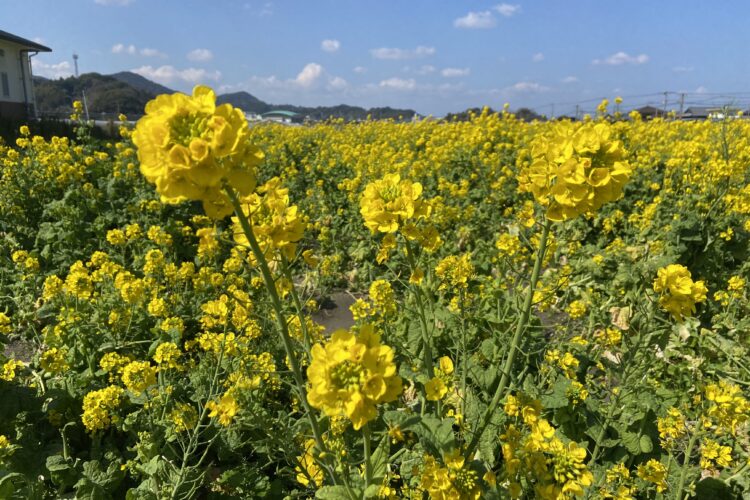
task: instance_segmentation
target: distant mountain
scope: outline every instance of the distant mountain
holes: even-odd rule
[[[132,72],[124,71],[109,75],[110,76],[115,79],[128,84],[136,89],[141,90],[155,96],[162,94],[170,94],[175,92],[175,91],[167,87],[152,81],[138,74]]]
[[[383,107],[367,109],[361,107],[342,104],[337,106],[307,107],[287,104],[279,105],[269,104],[244,91],[233,93],[217,96],[217,102],[221,104],[228,103],[241,109],[245,112],[262,114],[274,110],[282,110],[291,111],[299,114],[301,119],[307,118],[318,121],[333,118],[342,118],[346,120],[364,120],[369,116],[374,119],[410,119],[417,113],[412,109],[396,109],[388,107]]]
[[[153,93],[138,89],[132,85],[109,76],[93,73],[88,73],[75,77],[61,78],[57,80],[34,78],[37,107],[42,116],[67,116],[71,111],[71,105],[74,100],[81,100],[84,91],[86,95],[87,107],[92,118],[111,117],[123,113],[131,117],[138,117],[142,115],[146,103],[154,97]]]
[[[34,76],[35,92],[38,109],[41,115],[66,116],[71,112],[71,105],[74,100],[80,100],[84,91],[86,95],[88,108],[92,118],[113,118],[122,112],[132,119],[136,119],[143,115],[146,103],[157,95],[174,93],[175,91],[132,72],[121,72],[111,75],[103,75],[96,73],[86,73],[77,78],[71,77],[54,80]],[[295,112],[299,115],[299,120],[309,119],[317,121],[333,118],[341,118],[347,120],[364,120],[369,116],[374,119],[410,120],[417,113],[413,110],[384,107],[368,109],[343,104],[335,106],[309,107],[290,105],[272,105],[244,91],[217,96],[217,104],[228,103],[248,113],[262,114],[274,110],[283,110]]]
[[[245,113],[256,113],[261,114],[270,111],[273,107],[245,91],[241,91],[233,93],[223,94],[217,97],[217,103],[220,104],[228,103],[243,110]]]

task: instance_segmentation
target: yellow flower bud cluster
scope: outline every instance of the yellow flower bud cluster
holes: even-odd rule
[[[124,391],[121,387],[111,385],[103,389],[90,392],[84,397],[82,421],[85,427],[92,432],[105,429],[112,423],[117,423],[118,417],[112,413],[122,402]]]
[[[191,97],[180,93],[159,96],[147,104],[145,116],[139,120],[133,133],[133,142],[137,146],[141,171],[148,181],[154,183],[164,203],[178,203],[185,200],[201,200],[208,216],[220,219],[232,212],[228,199],[222,190],[222,183],[226,182],[243,195],[250,194],[255,186],[256,180],[254,168],[263,158],[262,152],[248,143],[249,128],[242,111],[227,104],[217,106],[214,91],[205,86],[195,86]]]
[[[350,419],[356,431],[377,415],[376,405],[393,401],[402,393],[402,379],[398,376],[392,347],[380,344],[380,335],[375,332],[372,325],[363,325],[357,335],[350,331],[342,330],[336,331],[325,345],[317,344],[311,349],[312,361],[307,370],[308,382],[308,401],[314,407],[321,410],[330,417],[344,415]]]
[[[660,294],[659,303],[678,321],[682,321],[683,317],[692,315],[696,312],[695,304],[705,301],[707,289],[703,281],[693,281],[689,270],[684,266],[677,264],[671,264],[658,270],[653,286],[654,291]]]
[[[531,192],[539,203],[547,207],[547,217],[554,221],[562,221],[574,218],[585,213],[592,213],[606,203],[621,197],[623,186],[633,172],[626,160],[626,154],[621,142],[612,137],[612,126],[605,122],[577,124],[569,122],[560,122],[546,135],[541,136],[532,146],[532,162],[520,173],[519,182],[521,191]]]
[[[274,177],[258,189],[258,193],[253,193],[241,199],[243,212],[250,222],[255,236],[267,259],[271,260],[275,258],[274,250],[278,250],[287,259],[293,259],[297,247],[297,243],[303,236],[305,225],[296,205],[289,205],[288,188],[281,188],[281,181],[278,177]],[[239,245],[247,246],[248,242],[237,217],[232,217],[234,225],[234,239]]]

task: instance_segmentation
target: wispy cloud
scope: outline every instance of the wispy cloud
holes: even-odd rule
[[[321,49],[326,52],[333,53],[339,50],[341,45],[339,41],[334,39],[326,39],[321,42]]]
[[[545,58],[544,54],[540,52],[536,53],[532,56],[532,62],[540,62],[544,60]]]
[[[615,66],[627,64],[636,65],[647,63],[649,60],[649,56],[645,54],[641,54],[633,56],[621,51],[602,59],[594,59],[591,64],[598,65],[610,65]]]
[[[521,5],[515,5],[503,3],[492,8],[500,14],[506,17],[511,17],[521,12]]]
[[[672,72],[680,73],[693,72],[695,68],[691,66],[676,66],[672,68]]]
[[[446,68],[441,71],[441,75],[444,77],[460,77],[467,76],[471,73],[469,68]]]
[[[382,81],[378,84],[380,88],[390,89],[402,91],[413,90],[415,89],[417,85],[415,79],[402,79],[397,77],[393,77]]]
[[[211,50],[203,48],[198,48],[191,51],[187,54],[187,59],[191,61],[200,62],[208,61],[213,58],[213,54]]]
[[[536,82],[525,81],[521,81],[507,88],[507,90],[523,93],[534,93],[545,92],[551,89]]]
[[[165,58],[168,56],[166,54],[156,49],[150,48],[144,48],[138,49],[134,44],[127,44],[119,43],[112,46],[111,52],[115,54],[123,54],[134,55],[139,54],[145,57],[156,57]]]
[[[575,83],[579,81],[578,77],[574,76],[568,76],[562,79],[562,83],[566,84]]]
[[[148,65],[144,65],[131,71],[151,80],[162,84],[183,83],[194,84],[209,81],[218,81],[221,77],[221,72],[216,70],[212,71],[201,68],[195,68],[191,67],[184,69],[178,69],[170,65],[166,65],[155,67]]]
[[[367,72],[367,68],[362,66],[356,66],[354,69],[353,67],[353,71],[358,74],[363,74]]]
[[[388,48],[385,47],[381,48],[371,49],[370,52],[374,58],[384,60],[403,60],[421,58],[431,56],[435,54],[437,50],[433,47],[427,46],[419,46],[414,49]]]
[[[479,12],[470,12],[466,15],[458,18],[454,20],[454,25],[456,28],[469,29],[489,29],[494,27],[498,24],[491,11],[481,11]]]

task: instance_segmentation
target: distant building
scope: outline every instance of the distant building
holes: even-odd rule
[[[20,119],[36,117],[36,104],[32,80],[32,71],[30,58],[40,52],[51,52],[50,48],[7,32],[0,30],[0,118],[15,118]]]
[[[302,117],[297,113],[291,111],[283,110],[272,110],[261,115],[264,120],[271,121],[288,124],[300,122]]]
[[[716,106],[711,107],[699,106],[693,106],[686,109],[684,113],[679,117],[684,120],[704,120],[708,119],[717,120],[722,120],[726,117],[737,117],[740,110],[739,108]]]
[[[640,114],[643,119],[652,119],[658,117],[666,117],[667,113],[663,109],[657,108],[653,106],[644,106],[635,110]]]

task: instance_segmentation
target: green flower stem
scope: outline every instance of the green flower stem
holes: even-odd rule
[[[283,312],[282,304],[277,291],[274,280],[264,255],[256,239],[251,225],[242,208],[236,193],[231,187],[226,186],[225,190],[231,202],[239,222],[257,261],[267,289],[271,298],[272,305],[276,316],[283,345],[293,373],[299,398],[301,403],[305,409],[316,444],[321,452],[327,452],[317,420],[307,399],[304,379],[293,346],[293,342],[289,335],[287,322]],[[335,484],[339,483],[332,472],[332,478]]]
[[[303,312],[302,304],[293,282],[291,271],[288,260],[282,254],[281,259],[285,278],[290,282],[291,288],[290,292],[296,309],[297,316],[300,322],[300,326],[303,336],[304,347],[309,359],[311,359],[312,340],[309,333]]]
[[[694,446],[700,435],[700,433],[696,431],[691,437],[687,445],[685,455],[678,485],[674,499],[678,500],[682,500],[682,493],[684,489],[687,473],[692,452]]]
[[[431,340],[431,336],[427,324],[424,305],[419,285],[414,285],[413,290],[418,310],[418,314],[420,321],[422,332],[423,354],[425,367],[428,377],[434,377],[433,369]],[[413,248],[407,238],[404,239],[406,243],[407,255],[407,259],[412,273],[416,271],[417,269]]]
[[[528,289],[524,301],[522,311],[503,366],[499,383],[492,399],[480,422],[478,428],[466,450],[465,457],[470,458],[474,453],[484,432],[488,426],[492,417],[505,393],[510,381],[510,376],[521,339],[523,333],[528,325],[535,288],[539,277],[547,245],[547,241],[551,226],[551,221],[547,218],[544,224]]]
[[[369,487],[372,482],[372,476],[373,472],[372,468],[371,451],[371,434],[368,422],[362,428],[363,440],[363,444],[365,464],[365,488]]]

